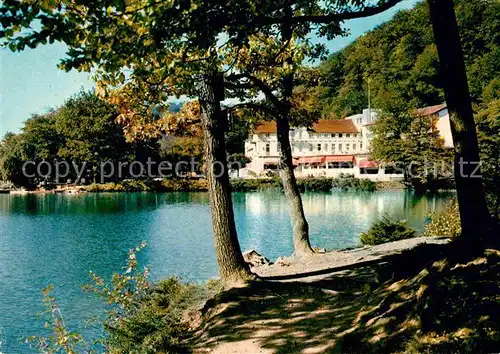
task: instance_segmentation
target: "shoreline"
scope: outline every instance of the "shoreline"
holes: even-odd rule
[[[59,185],[54,188],[41,188],[33,190],[0,189],[0,194],[26,195],[27,194],[70,194],[93,193],[116,192],[208,192],[208,185],[206,179],[201,178],[193,179],[134,180],[126,180],[119,182],[112,182],[100,184],[80,185]],[[381,191],[399,191],[410,190],[401,182],[374,182],[364,179],[360,179],[351,177],[343,178],[322,178],[303,178],[297,179],[297,187],[301,193],[308,192],[329,192],[333,190],[348,191],[364,191],[368,192]],[[281,181],[277,178],[243,179],[231,179],[232,192],[246,192],[268,190],[274,189],[278,190],[282,190]],[[436,193],[454,191],[454,189],[438,189],[434,191],[427,191],[423,194],[430,193]]]
[[[69,194],[92,193],[115,192],[208,192],[208,185],[205,179],[201,178],[199,179],[175,179],[153,180],[127,180],[119,182],[113,182],[84,185],[60,185],[53,188],[39,188],[34,190],[18,189],[8,189],[0,190],[0,193],[5,194],[23,195],[30,194]],[[345,190],[359,190],[363,191],[388,190],[393,190],[397,191],[406,189],[401,182],[372,182],[353,178],[349,179],[343,178],[303,178],[297,180],[298,187],[301,192],[313,192],[317,191],[326,192],[334,189]],[[276,178],[261,178],[259,179],[232,179],[231,182],[233,192],[241,192],[256,191],[282,188],[280,180]]]

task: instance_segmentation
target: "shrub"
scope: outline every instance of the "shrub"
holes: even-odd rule
[[[426,226],[423,235],[426,236],[437,236],[456,237],[461,234],[461,225],[457,200],[455,199],[447,204],[443,211],[436,213],[432,213],[429,217],[429,221]]]
[[[322,191],[324,192],[329,191],[335,188],[343,190],[376,191],[376,184],[370,180],[364,179],[358,179],[351,175],[341,175],[340,177],[331,179],[332,178],[311,178],[297,179],[298,188],[302,191]]]
[[[361,243],[364,245],[376,245],[394,241],[402,240],[412,238],[416,236],[416,231],[408,225],[406,221],[402,220],[396,220],[391,218],[387,215],[385,215],[380,219],[366,232],[361,234]]]
[[[297,183],[299,190],[304,191],[330,191],[332,188],[332,180],[328,178],[308,178],[306,179],[299,179],[298,178]]]
[[[85,187],[86,191],[91,192],[132,192],[153,191],[160,192],[183,191],[207,191],[208,187],[206,179],[172,178],[171,179],[153,180],[125,180],[116,183],[94,184]],[[339,188],[345,190],[351,190],[374,191],[376,188],[376,184],[369,180],[355,178],[352,176],[343,176],[337,179],[323,178],[309,178],[297,179],[297,184],[300,191],[329,191],[333,188]],[[231,179],[232,191],[240,191],[242,192],[259,190],[271,188],[282,188],[281,180],[278,174],[272,171],[268,171],[267,178],[253,179]]]
[[[135,192],[154,191],[158,192],[181,191],[204,191],[208,190],[207,181],[203,179],[174,178],[176,179],[148,180],[126,180],[116,183],[94,184],[90,185],[85,188],[87,192]]]
[[[135,254],[144,247],[144,244],[129,251],[127,266],[119,273],[115,273],[110,283],[91,272],[92,283],[83,288],[88,291],[97,294],[105,300],[109,306],[102,324],[106,334],[97,341],[88,340],[79,333],[70,331],[63,321],[54,298],[50,296],[51,287],[44,289],[44,302],[47,309],[46,327],[54,333],[44,337],[29,337],[26,341],[40,352],[47,353],[101,353],[104,347],[106,353],[122,354],[129,353],[162,353],[187,352],[182,340],[187,332],[187,325],[180,319],[187,310],[201,307],[205,302],[223,289],[221,281],[209,281],[204,286],[182,283],[178,278],[172,277],[156,283],[148,282],[149,270],[145,268],[141,270]]]
[[[101,193],[99,192],[121,192],[125,191],[125,188],[119,183],[107,183],[103,184],[92,184],[88,186],[84,187],[87,192]]]
[[[125,191],[130,192],[134,192],[149,191],[153,190],[153,187],[151,182],[150,181],[146,181],[138,180],[132,179],[134,180],[124,180],[120,183],[118,185],[122,184],[121,185]]]
[[[191,297],[196,289],[196,285],[184,285],[176,278],[168,278],[146,288],[142,294],[136,290],[135,301],[120,311],[109,315],[104,324],[108,335],[106,343],[112,353],[146,353],[169,352],[178,352],[182,350],[181,340],[186,332],[186,327],[181,321],[182,314],[191,303]],[[116,296],[110,292],[111,293],[101,295],[110,297]]]
[[[85,190],[89,192],[131,192],[150,191],[154,189],[153,185],[150,181],[134,180],[124,180],[117,183],[93,184],[86,187]]]
[[[241,192],[252,191],[270,188],[276,188],[280,186],[276,181],[277,180],[270,178],[272,179],[235,179],[231,180],[232,190]]]
[[[332,187],[344,190],[350,190],[350,189],[362,191],[368,191],[372,192],[376,190],[376,183],[370,180],[366,179],[359,179],[351,175],[346,175],[342,174],[337,178],[332,179]]]
[[[160,181],[155,181],[155,186],[154,190],[157,191],[167,192],[172,191],[208,191],[208,185],[206,179],[194,179],[176,178],[174,179],[164,179]]]

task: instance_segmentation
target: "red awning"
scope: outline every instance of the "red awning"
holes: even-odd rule
[[[320,163],[324,163],[325,159],[325,156],[310,156],[308,157],[301,157],[298,162],[300,164],[307,164]]]
[[[361,168],[377,168],[378,166],[375,162],[368,160],[362,160],[358,162],[358,167]]]
[[[332,155],[330,156],[325,156],[326,162],[350,162],[352,163],[354,159],[354,156],[352,155]]]

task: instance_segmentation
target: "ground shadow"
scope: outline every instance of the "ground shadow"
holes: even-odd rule
[[[448,246],[423,245],[413,250],[381,260],[373,264],[352,267],[326,275],[313,283],[268,281],[253,282],[246,288],[232,289],[221,294],[206,305],[203,324],[198,330],[193,332],[190,343],[195,350],[213,348],[221,352],[258,350],[262,352],[290,353],[429,351],[448,352],[463,348],[460,343],[466,343],[468,349],[477,352],[492,351],[500,342],[498,329],[500,306],[498,302],[500,274],[498,264],[499,254],[494,252],[471,263],[460,267],[449,266],[444,260],[448,251]]]

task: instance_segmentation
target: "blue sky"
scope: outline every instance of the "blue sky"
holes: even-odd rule
[[[40,46],[35,49],[28,49],[20,53],[13,53],[6,49],[1,48],[0,59],[0,81],[1,85],[0,112],[0,137],[9,131],[17,132],[22,127],[22,123],[34,113],[45,113],[49,107],[58,107],[70,96],[78,92],[82,87],[86,89],[91,88],[93,84],[88,74],[72,71],[68,73],[58,69],[56,65],[65,54],[65,45],[58,43],[50,45]],[[417,0],[405,0],[397,6],[379,15],[361,19],[353,20],[346,22],[346,27],[350,29],[351,34],[346,37],[340,37],[326,43],[331,52],[343,48],[359,36],[372,29],[379,24],[387,21],[400,9],[413,7]]]

